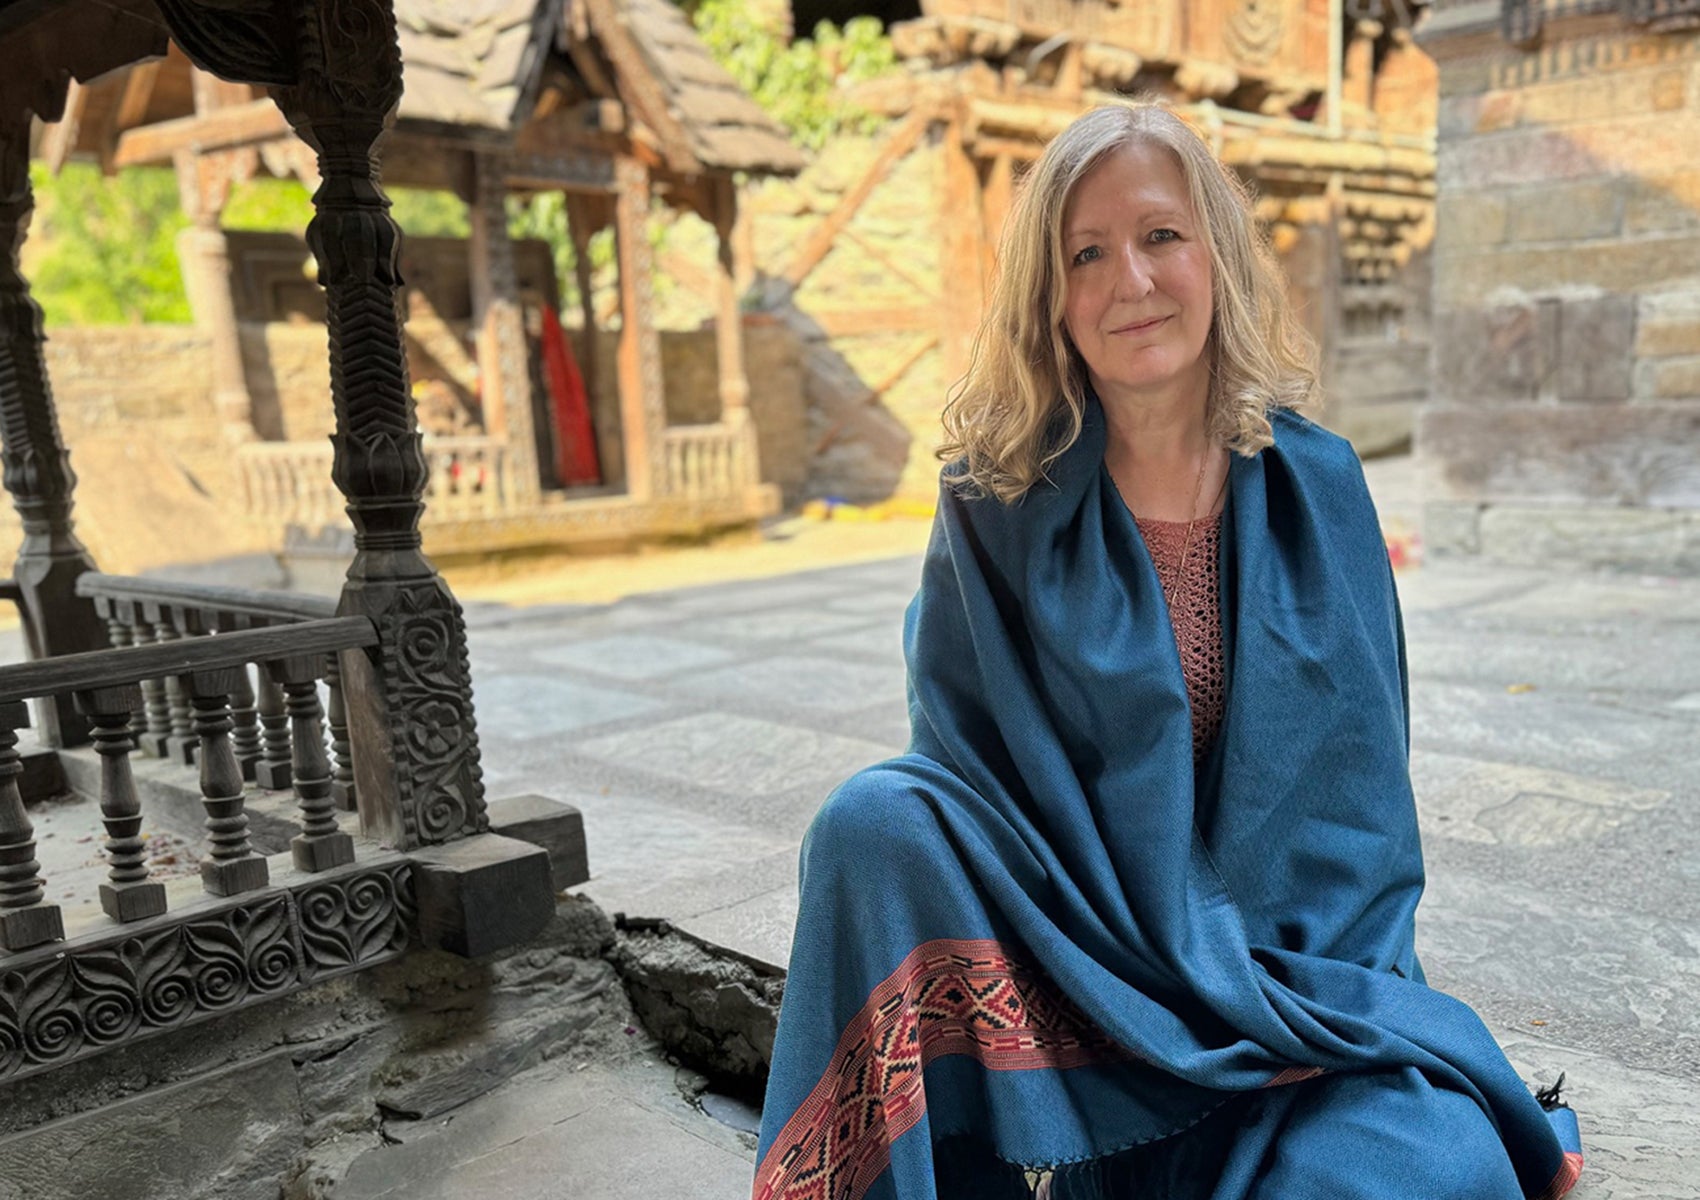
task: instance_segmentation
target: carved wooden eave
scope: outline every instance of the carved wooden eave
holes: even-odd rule
[[[937,70],[979,61],[996,67],[1010,82],[1038,85],[1075,100],[1094,89],[1111,93],[1154,89],[1180,100],[1222,99],[1250,84],[1280,110],[1322,93],[1327,85],[1326,39],[1316,33],[1317,14],[1302,6],[1246,3],[1196,6],[1173,1],[1133,5],[1114,0],[1074,0],[1070,3],[1012,5],[999,0],[923,0],[921,17],[894,25],[891,32],[896,54],[917,68]]]

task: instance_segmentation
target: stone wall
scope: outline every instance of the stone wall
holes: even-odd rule
[[[805,339],[805,389],[815,453],[810,472],[810,493],[864,502],[894,497],[930,502],[936,498],[938,465],[934,452],[941,435],[940,417],[949,386],[938,329],[945,288],[942,198],[944,185],[943,126],[935,124],[914,150],[897,162],[793,295],[788,319]],[[793,207],[801,210],[757,230],[758,262],[765,243],[771,270],[777,274],[788,262],[788,249],[800,232],[829,217],[873,164],[885,138],[841,138],[796,184],[774,183],[757,207],[779,200],[777,218]],[[953,219],[974,220],[977,214],[956,214]]]
[[[757,430],[761,479],[779,486],[786,505],[795,505],[804,496],[810,457],[804,406],[803,373],[799,340],[787,325],[765,314],[749,314],[744,318],[745,364],[749,388],[749,409]],[[673,425],[711,423],[721,418],[715,329],[711,327],[661,330],[662,370],[668,424]],[[619,333],[603,330],[599,336],[600,369],[592,410],[605,477],[615,483],[622,477],[617,385],[614,370]],[[569,330],[576,348],[582,345],[582,330]]]
[[[103,569],[120,573],[257,551],[261,544],[244,522],[229,519],[239,483],[211,397],[211,343],[193,327],[151,325],[51,329],[44,352],[63,436],[79,479],[74,514],[79,535]],[[22,537],[14,510],[1,504],[0,553],[9,555]]]
[[[1539,45],[1527,51],[1498,37],[1498,3],[1475,3],[1440,11],[1424,43],[1441,64],[1433,394],[1418,423],[1418,446],[1430,496],[1429,548],[1523,561],[1568,561],[1658,569],[1700,570],[1700,194],[1700,31],[1646,34],[1616,16],[1549,20]]]

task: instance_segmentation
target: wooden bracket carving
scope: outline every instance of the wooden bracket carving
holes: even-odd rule
[[[290,30],[293,6],[265,0],[155,0],[170,29],[173,38],[196,66],[227,80],[276,85],[291,83],[297,75],[293,38]]]

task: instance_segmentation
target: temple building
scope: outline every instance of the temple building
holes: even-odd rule
[[[1685,572],[1700,570],[1700,19],[1695,0],[1628,0],[1560,6],[1529,0],[1440,0],[1418,38],[1440,66],[1439,206],[1434,273],[1434,381],[1417,428],[1417,450],[1428,479],[1427,537],[1431,548],[1522,562],[1555,562]]]
[[[1165,96],[1207,135],[1214,149],[1250,182],[1309,328],[1322,346],[1330,420],[1367,451],[1402,445],[1427,387],[1429,248],[1433,230],[1435,71],[1407,27],[1421,5],[1217,0],[1130,5],[1103,0],[923,0],[916,15],[889,29],[903,72],[861,84],[851,95],[887,121],[872,137],[843,136],[796,181],[775,180],[753,188],[748,198],[760,288],[801,337],[810,439],[809,491],[864,501],[893,496],[929,501],[936,488],[938,417],[949,388],[967,367],[1012,189],[1049,137],[1090,106],[1130,95]]]
[[[683,534],[756,520],[778,510],[779,490],[763,478],[757,428],[750,418],[739,286],[749,280],[737,180],[800,171],[803,154],[710,57],[681,12],[666,0],[587,0],[583,2],[402,0],[395,11],[406,82],[395,124],[383,141],[385,179],[394,185],[450,193],[466,203],[469,239],[410,239],[402,248],[403,302],[431,479],[425,523],[427,549],[437,555]],[[329,411],[323,402],[324,300],[304,238],[225,231],[220,219],[234,186],[263,172],[321,185],[315,156],[258,86],[215,78],[174,43],[166,53],[70,86],[63,117],[41,132],[37,151],[51,169],[79,157],[113,170],[158,163],[174,167],[190,225],[177,244],[204,367],[182,375],[180,358],[153,343],[185,344],[180,332],[120,330],[114,340],[129,349],[92,390],[126,392],[158,369],[163,437],[220,513],[244,517],[258,547],[347,558],[351,535],[330,475]],[[697,270],[712,317],[711,392],[690,423],[670,422],[661,344],[655,324],[648,226],[655,203],[699,215],[715,236]],[[547,244],[509,239],[507,199],[561,192],[577,257],[577,303],[563,335],[561,289]],[[610,310],[594,303],[588,245],[604,229],[614,230],[619,284]],[[50,363],[71,376],[103,358],[104,331],[76,330],[67,342],[82,353]],[[69,410],[79,411],[79,388],[68,380]]]

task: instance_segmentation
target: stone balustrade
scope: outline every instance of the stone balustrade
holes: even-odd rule
[[[749,425],[717,424],[668,427],[664,432],[663,451],[666,472],[663,491],[665,495],[696,500],[711,499],[735,495],[755,486],[759,481],[753,431]]]
[[[236,447],[248,517],[269,527],[296,526],[311,530],[344,523],[343,499],[331,478],[333,448],[326,442],[249,442]],[[425,437],[422,446],[429,466],[425,520],[455,520],[504,512],[511,504],[507,443],[501,439],[481,436]]]

